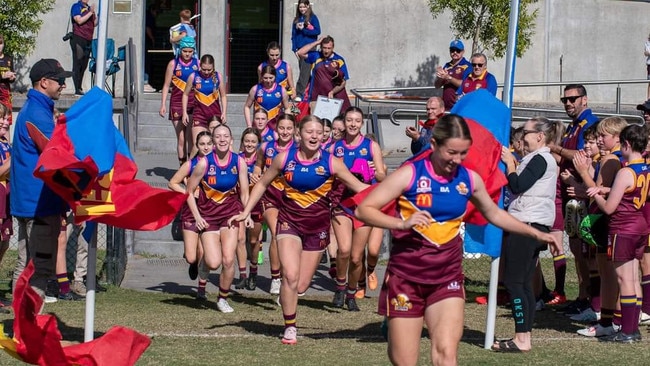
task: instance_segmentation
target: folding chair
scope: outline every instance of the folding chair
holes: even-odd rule
[[[116,56],[115,53],[115,44],[113,39],[109,38],[106,41],[106,52],[105,56],[106,68],[105,90],[115,97],[115,84],[116,74],[120,69],[119,62],[125,61],[125,46],[119,47]],[[96,69],[97,44],[98,40],[97,39],[93,39],[91,43],[91,52],[89,64],[89,68],[91,75],[91,81],[93,87],[95,85]],[[109,81],[109,76],[110,78],[110,84]]]

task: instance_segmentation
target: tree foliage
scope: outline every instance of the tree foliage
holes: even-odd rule
[[[41,15],[49,12],[54,6],[55,0],[0,0],[0,33],[4,34],[5,46],[5,52],[17,56],[27,56],[33,51],[36,43],[36,37],[43,22]]]
[[[456,37],[472,40],[472,53],[486,51],[494,58],[499,58],[504,56],[507,49],[508,32],[510,11],[510,0],[428,0],[429,6],[434,19],[447,10],[451,13],[452,18],[450,27]],[[519,58],[531,45],[531,39],[534,34],[535,22],[538,13],[538,9],[531,10],[538,0],[521,0],[518,27],[518,37],[516,54]]]

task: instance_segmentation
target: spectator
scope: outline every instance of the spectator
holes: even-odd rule
[[[61,223],[60,218],[66,209],[65,202],[40,180],[34,177],[33,173],[38,159],[52,134],[54,127],[53,111],[54,101],[59,99],[62,91],[65,87],[65,79],[72,76],[72,72],[65,71],[56,59],[41,59],[32,68],[29,74],[33,88],[27,92],[27,99],[17,118],[13,141],[10,188],[11,193],[10,200],[11,214],[17,219],[19,231],[19,248],[26,249],[19,254],[19,262],[14,273],[14,281],[19,276],[27,262],[27,252],[33,260],[35,272],[29,282],[40,296],[44,298],[47,280],[54,276],[57,246]]]
[[[650,99],[648,99],[642,104],[637,105],[636,109],[640,111],[642,111],[643,115],[646,125],[650,125]]]
[[[8,138],[9,130],[9,118],[11,111],[4,105],[0,103],[0,264],[9,246],[10,239],[13,234],[13,220],[10,214],[8,181],[9,179],[9,171],[11,163],[11,146]],[[4,299],[0,298],[0,313],[10,313],[6,308],[12,304]]]
[[[12,104],[11,85],[16,79],[16,75],[14,71],[14,65],[12,57],[4,53],[5,44],[4,37],[1,33],[0,36],[0,104],[4,105],[8,110],[8,119],[10,126],[12,122]],[[5,117],[0,114],[0,118]]]
[[[292,50],[298,58],[299,64],[299,76],[296,87],[295,98],[304,98],[305,91],[310,79],[311,66],[307,63],[305,59],[298,54],[298,51],[306,45],[316,41],[321,32],[320,26],[318,18],[312,11],[309,0],[299,0],[296,9],[296,14],[293,21],[291,41],[292,39]]]
[[[487,71],[487,59],[485,55],[481,53],[476,53],[472,55],[471,60],[472,71],[466,74],[457,90],[457,93],[459,97],[478,89],[487,89],[491,94],[496,95],[497,89],[497,82],[495,77]]]
[[[418,124],[423,128],[418,132],[416,127],[408,126],[406,128],[405,134],[411,138],[411,151],[414,155],[420,152],[429,144],[431,136],[431,132],[437,120],[444,114],[445,108],[443,98],[437,97],[432,97],[428,99],[426,106],[427,116],[428,117],[427,121],[420,121]]]
[[[192,24],[190,23],[191,19],[191,11],[188,9],[184,9],[179,12],[180,19],[180,23],[175,25],[170,28],[170,42],[174,51],[174,56],[178,57],[182,48],[179,44],[182,39],[187,36],[193,38],[196,43],[196,38],[197,34]],[[194,57],[196,58],[198,57],[195,52]]]
[[[73,81],[75,89],[75,95],[80,96],[84,94],[82,87],[83,77],[88,65],[91,48],[91,42],[93,38],[94,29],[97,24],[97,18],[95,12],[95,6],[88,4],[89,0],[80,0],[72,6],[70,15],[72,19],[73,31],[73,35],[70,41],[70,45],[72,52],[73,66],[72,64]]]
[[[438,88],[443,87],[443,97],[445,110],[449,111],[456,102],[457,98],[456,92],[462,81],[472,70],[470,62],[464,58],[464,45],[462,41],[458,40],[455,40],[450,43],[449,49],[451,60],[443,66],[438,66],[436,69],[436,77],[435,86]]]
[[[507,166],[508,186],[513,196],[507,211],[514,217],[545,233],[549,233],[555,218],[555,188],[558,176],[556,162],[547,145],[555,140],[555,136],[561,132],[563,126],[558,122],[551,122],[542,116],[528,120],[524,125],[522,142],[527,153],[518,166],[516,158],[506,147],[502,147],[502,160]],[[502,257],[504,264],[504,283],[509,293],[513,318],[515,325],[515,337],[510,341],[494,343],[493,349],[502,352],[530,351],[531,347],[531,332],[534,319],[536,302],[533,287],[533,280],[540,251],[545,250],[548,245],[535,239],[516,233],[510,233],[503,246]]]
[[[334,52],[334,40],[330,35],[319,39],[302,47],[298,52],[300,58],[305,60],[308,64],[312,64],[309,90],[307,94],[311,109],[313,110],[317,99],[319,95],[327,96],[327,98],[337,98],[343,100],[341,110],[346,111],[351,105],[345,88],[349,75],[345,61],[341,56]],[[320,51],[311,51],[316,45],[320,45]]]
[[[560,160],[559,167],[561,172],[567,170],[578,179],[578,175],[572,162],[575,155],[584,148],[584,131],[599,120],[587,106],[588,100],[586,89],[581,84],[570,84],[564,87],[564,96],[560,99],[564,106],[566,113],[572,120],[565,133],[560,144],[549,145],[551,152],[558,155]],[[569,239],[570,248],[575,258],[579,281],[579,291],[578,298],[567,306],[564,310],[566,315],[576,315],[582,312],[590,306],[588,295],[588,288],[589,270],[586,259],[583,254],[581,240],[575,235]],[[572,197],[568,196],[566,184],[559,179],[556,194],[556,221],[553,226],[551,233],[561,239],[564,226],[564,211],[568,202]],[[566,260],[563,252],[554,253],[554,266],[556,273],[556,285],[553,299],[548,303],[555,305],[566,301],[564,290],[564,282],[566,270]]]
[[[645,47],[644,54],[646,57],[647,77],[648,80],[650,80],[650,33],[645,43]],[[650,99],[650,81],[648,84],[647,95],[647,99]]]

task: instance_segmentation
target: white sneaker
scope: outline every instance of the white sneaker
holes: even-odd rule
[[[650,323],[650,314],[644,313],[646,312],[641,312],[639,320],[639,324],[646,324]]]
[[[217,302],[217,309],[223,313],[230,313],[234,312],[234,310],[229,304],[226,299],[222,298]]]
[[[286,328],[283,335],[282,342],[284,344],[291,345],[295,345],[297,342],[297,328],[295,327],[290,327]]]
[[[542,311],[544,308],[545,304],[543,300],[541,299],[537,301],[535,305],[535,310],[538,311]]]
[[[599,324],[595,324],[597,325],[587,327],[583,329],[578,330],[577,333],[584,336],[589,337],[599,337],[612,335],[618,332],[620,326],[613,325],[608,327],[604,327]]]
[[[148,84],[144,84],[143,87],[143,91],[146,93],[155,93],[156,91],[157,90]]]
[[[280,301],[280,297],[279,295],[276,299],[276,301],[275,301],[277,305],[281,307],[282,306]]]
[[[46,295],[44,298],[44,303],[56,303],[58,301],[57,297],[49,296]]]
[[[270,294],[274,294],[276,295],[280,293],[281,281],[281,279],[273,279],[271,283]]]
[[[585,322],[591,322],[598,321],[600,318],[600,313],[598,312],[594,312],[594,310],[590,308],[587,308],[580,313],[570,317],[570,319],[574,321]]]

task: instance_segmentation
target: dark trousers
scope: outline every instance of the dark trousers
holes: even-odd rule
[[[70,41],[70,45],[72,52],[72,58],[73,60],[72,69],[75,92],[80,92],[82,89],[82,85],[83,77],[88,65],[90,54],[90,45],[91,41],[84,39],[77,35],[73,35]]]
[[[311,64],[307,63],[304,59],[299,59],[299,76],[298,80],[296,84],[296,92],[295,96],[298,96],[305,99],[305,90],[309,82],[311,74]]]
[[[515,332],[520,333],[531,332],[535,313],[535,297],[532,284],[540,251],[546,249],[546,244],[529,237],[510,233],[504,247],[501,259],[504,261],[504,284],[510,295],[512,312],[515,323]],[[533,223],[530,225],[541,231],[546,232],[550,231],[549,227]]]

